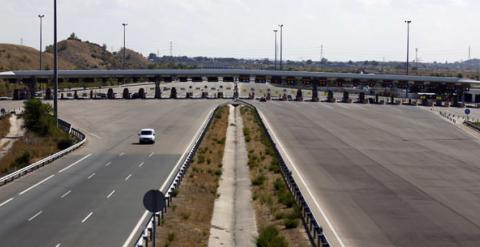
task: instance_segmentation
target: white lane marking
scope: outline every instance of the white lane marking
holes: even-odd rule
[[[192,146],[196,138],[199,134],[202,128],[205,126],[208,119],[214,110],[213,108],[207,115],[207,116],[201,126],[193,137],[190,143],[187,147],[187,148],[182,155],[175,166],[171,171],[169,175],[165,181],[160,188],[160,191],[164,191],[165,188],[168,182],[174,174],[181,162],[188,153]],[[123,247],[129,247],[131,242],[138,230],[141,226],[143,221],[145,221],[146,217],[149,215],[149,211],[145,211],[128,237],[123,245]]]
[[[44,212],[40,211],[28,219],[29,222],[36,218],[38,216]]]
[[[120,157],[126,154],[123,152],[122,151],[119,155]]]
[[[142,167],[144,164],[144,162],[141,162],[138,167]]]
[[[96,173],[92,173],[87,179],[91,179],[95,174]]]
[[[101,137],[95,134],[90,132],[90,136],[91,135],[97,138],[98,139],[103,139]]]
[[[125,179],[126,182],[132,175],[133,174],[129,174]]]
[[[110,166],[112,162],[109,162],[105,164],[105,168],[106,167]]]
[[[149,158],[153,156],[154,154],[154,152],[150,153],[148,156]]]
[[[34,188],[40,185],[53,177],[55,176],[53,174],[48,177],[44,179],[32,186],[19,193],[19,195],[22,195]]]
[[[92,216],[93,212],[91,212],[80,222],[83,223],[85,222]]]
[[[62,245],[59,243],[54,247],[60,247]]]
[[[13,197],[11,198],[10,198],[7,200],[1,203],[0,206],[1,207],[5,205],[14,199]]]
[[[62,195],[61,196],[62,199],[69,195],[71,192],[71,190],[68,191]]]
[[[305,181],[303,177],[293,162],[283,145],[279,140],[274,131],[271,127],[268,121],[260,110],[257,109],[260,115],[262,120],[264,120],[265,124],[270,131],[271,129],[271,133],[273,138],[280,149],[281,149],[280,152],[284,154],[286,158],[291,165],[295,171],[296,174],[299,178],[303,184],[307,191],[310,197],[313,201],[315,205],[319,210],[320,213],[325,220],[338,242],[341,247],[345,247],[345,245],[336,231],[328,217],[327,218],[326,214],[320,206],[318,202],[311,191],[310,188]]]
[[[115,190],[114,190],[109,194],[108,194],[106,198],[110,198],[115,192]]]
[[[83,157],[77,161],[66,167],[60,170],[58,173],[61,173],[76,165],[85,159],[91,156],[93,154],[91,153]]]

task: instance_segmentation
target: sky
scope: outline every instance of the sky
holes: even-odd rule
[[[431,62],[460,61],[468,59],[468,50],[471,45],[471,57],[480,57],[479,0],[57,0],[59,40],[65,39],[74,31],[80,39],[106,45],[109,50],[119,50],[123,45],[123,23],[128,23],[126,46],[143,54],[156,53],[160,55],[170,55],[170,41],[173,41],[173,56],[199,56],[274,59],[274,29],[278,29],[278,24],[284,24],[283,35],[283,59],[298,60],[320,60],[321,48],[323,44],[323,57],[333,61],[362,61],[367,60],[404,61],[406,57],[406,46],[407,26],[403,21],[411,20],[410,58],[416,59],[415,49],[418,48],[419,61]],[[44,14],[44,44],[51,44],[53,40],[53,0],[0,0],[0,43],[13,43],[39,47],[39,13]]]

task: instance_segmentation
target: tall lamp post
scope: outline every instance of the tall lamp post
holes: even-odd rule
[[[406,69],[406,75],[409,75],[409,59],[410,37],[410,24],[413,22],[410,20],[406,20],[405,22],[407,25],[407,52]]]
[[[123,63],[122,68],[125,69],[126,57],[126,43],[125,39],[126,35],[126,26],[129,24],[125,23],[122,23],[123,27],[123,32],[124,34],[123,39],[124,37],[123,41],[124,45],[123,46]]]
[[[40,20],[40,38],[39,55],[39,70],[42,70],[42,30],[43,18],[46,16],[44,15],[38,15],[38,16]]]
[[[58,127],[58,99],[57,95],[58,91],[58,61],[57,40],[57,2],[58,1],[54,0],[54,42],[53,46],[54,52],[54,69],[53,67],[54,73],[54,115],[57,127]]]
[[[276,30],[273,30],[273,31],[275,35],[275,43],[274,47],[275,51],[274,55],[275,53],[274,60],[274,69],[277,70],[277,53],[278,49],[277,44],[277,34],[278,30],[274,29]]]
[[[281,24],[279,25],[280,29],[280,70],[283,70],[283,26],[285,25]]]

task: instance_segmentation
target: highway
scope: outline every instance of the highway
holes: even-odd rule
[[[436,115],[417,107],[402,106],[312,103],[302,102],[255,102],[278,143],[282,153],[291,167],[295,177],[315,215],[321,223],[332,246],[358,247],[363,246],[480,246],[480,185],[480,145],[478,140]]]
[[[130,235],[145,212],[142,203],[143,194],[150,189],[157,189],[161,187],[189,145],[210,112],[224,100],[196,100],[96,101],[84,100],[82,101],[63,101],[59,102],[60,116],[82,130],[88,137],[87,145],[72,153],[34,172],[6,185],[0,187],[0,246],[122,246]],[[156,128],[157,142],[153,145],[137,145],[137,130],[148,127]]]

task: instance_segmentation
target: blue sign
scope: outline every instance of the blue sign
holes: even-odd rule
[[[465,114],[468,115],[471,113],[470,109],[466,108],[468,109],[465,109]]]

